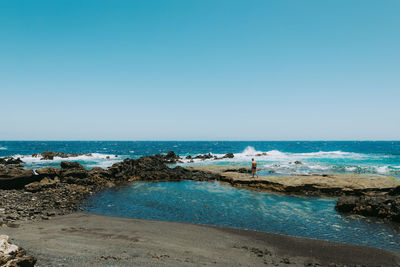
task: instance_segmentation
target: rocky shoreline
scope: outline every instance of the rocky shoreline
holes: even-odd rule
[[[35,170],[24,169],[21,160],[10,158],[0,158],[0,224],[17,228],[20,221],[47,219],[56,215],[63,215],[75,212],[88,196],[107,188],[122,185],[128,182],[150,180],[158,181],[162,180],[175,181],[187,179],[206,181],[211,180],[218,180],[220,176],[212,173],[194,170],[190,170],[180,167],[170,168],[167,164],[176,163],[177,156],[172,152],[166,155],[145,156],[139,159],[126,159],[113,165],[106,169],[97,167],[90,170],[85,169],[82,165],[76,162],[65,161],[60,163],[60,169],[53,167],[46,167]]]
[[[35,170],[24,169],[22,160],[9,157],[0,158],[0,223],[14,225],[19,221],[46,219],[56,215],[63,215],[75,212],[88,196],[107,188],[121,185],[135,181],[178,181],[182,180],[217,181],[226,182],[232,185],[268,191],[309,196],[340,196],[336,208],[339,211],[383,218],[398,222],[400,221],[400,183],[386,177],[367,177],[351,175],[324,175],[250,178],[249,168],[243,167],[221,166],[213,165],[186,167],[177,166],[172,168],[168,165],[178,163],[183,159],[171,151],[165,155],[160,154],[142,157],[138,159],[126,159],[113,165],[106,169],[98,167],[88,170],[77,162],[65,161],[60,163],[60,168],[46,167]],[[59,152],[47,152],[41,154],[59,155]],[[203,159],[209,158],[207,154],[196,157]],[[234,155],[229,153],[224,156],[230,158]]]
[[[46,167],[35,170],[24,169],[21,159],[15,159],[10,157],[0,158],[0,226],[18,228],[22,221],[31,221],[48,220],[57,215],[65,215],[75,212],[88,197],[104,189],[125,184],[134,181],[179,181],[183,180],[216,181],[226,182],[234,186],[242,186],[254,189],[264,190],[289,194],[300,194],[310,196],[323,195],[340,196],[336,207],[338,211],[377,217],[400,222],[400,184],[387,178],[377,177],[370,179],[363,177],[349,177],[333,175],[278,177],[261,177],[254,179],[250,177],[248,168],[242,167],[201,166],[184,168],[180,166],[172,168],[168,165],[179,163],[182,159],[173,152],[169,152],[166,156],[159,154],[135,159],[128,159],[114,164],[106,169],[97,167],[90,170],[86,169],[77,162],[65,161],[60,163],[60,168]],[[197,157],[204,160],[208,158],[208,154]],[[53,155],[60,156],[57,151],[45,154]],[[227,154],[223,157],[232,157],[233,154]]]

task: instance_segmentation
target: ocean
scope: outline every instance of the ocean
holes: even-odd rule
[[[210,153],[219,157],[227,153],[235,153],[234,159],[197,161],[190,163],[186,159],[182,165],[223,164],[228,164],[248,166],[253,156],[258,161],[259,175],[281,175],[296,174],[329,173],[379,174],[400,177],[400,141],[239,141],[235,142],[225,141],[0,141],[0,156],[8,156],[21,157],[27,168],[38,168],[44,166],[58,166],[63,159],[59,158],[52,161],[41,160],[30,156],[34,153],[38,153],[48,150],[69,153],[79,153],[92,154],[68,159],[79,162],[89,169],[96,166],[107,167],[126,158],[138,158],[142,156],[173,151],[182,156]],[[300,161],[304,164],[294,164],[294,161]],[[267,155],[255,156],[263,153]]]

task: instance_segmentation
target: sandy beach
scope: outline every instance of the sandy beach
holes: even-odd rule
[[[37,257],[39,266],[321,266],[342,266],[346,265],[385,266],[395,266],[400,263],[400,255],[394,252],[373,248],[316,240],[259,232],[171,222],[152,221],[112,217],[82,213],[75,213],[70,215],[54,217],[50,220],[23,224],[18,228],[7,227],[1,229],[2,234],[10,235],[14,243],[23,247],[30,253]]]

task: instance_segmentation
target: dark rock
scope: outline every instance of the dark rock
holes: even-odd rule
[[[192,159],[199,159],[204,160],[213,158],[214,157],[210,154],[212,153],[207,153],[209,154],[199,155],[196,156]]]
[[[12,265],[8,265],[11,267],[11,266],[26,267],[34,267],[37,260],[34,256],[28,255],[24,255],[26,256],[18,257],[12,261]]]
[[[2,157],[4,158],[0,158],[0,165],[19,165],[23,163],[23,161],[19,158],[16,159],[12,157]]]
[[[192,159],[192,157],[193,156],[190,155],[186,156],[186,159]]]
[[[234,154],[232,153],[228,153],[226,154],[221,158],[234,158]]]
[[[343,196],[339,198],[337,203],[335,207],[338,211],[343,212],[348,212],[362,215],[366,216],[370,216],[388,219],[393,221],[400,222],[400,196],[393,196],[386,194],[382,194],[380,195],[374,195],[352,196]]]
[[[32,157],[41,157],[41,160],[53,160],[55,156],[56,157],[65,158],[73,157],[77,157],[82,155],[86,155],[90,156],[91,154],[73,153],[54,152],[50,151],[44,151],[46,152],[32,154]]]
[[[397,196],[400,195],[400,186],[398,186],[396,187],[389,192],[389,195],[393,196]]]
[[[261,153],[256,154],[257,157],[261,156],[265,156],[269,155],[265,152]]]
[[[174,151],[169,151],[167,155],[164,158],[166,163],[169,163],[173,164],[180,160],[180,157],[173,152]]]
[[[13,165],[8,165],[4,166],[0,166],[0,189],[18,189],[22,188],[27,184],[38,180],[39,179],[34,173],[32,170],[26,170],[20,167],[10,167]]]
[[[251,173],[251,169],[250,168],[246,168],[240,167],[242,168],[234,168],[225,170],[224,172],[231,172],[246,173]]]
[[[110,177],[110,172],[107,170],[100,167],[96,167],[88,171],[89,176],[94,177],[100,177],[104,179],[109,179]]]
[[[39,178],[43,178],[47,177],[51,179],[55,179],[53,178],[60,176],[60,172],[58,168],[52,167],[45,167],[35,170],[35,171],[39,177]]]
[[[112,179],[119,180],[171,180],[194,179],[208,179],[210,174],[202,172],[196,171],[191,171],[178,166],[174,168],[171,168],[167,166],[164,159],[158,155],[153,156],[148,156],[137,159],[126,159],[122,162],[116,163],[109,168]],[[215,177],[220,176],[213,175]]]
[[[65,162],[61,162],[61,172],[60,174],[62,179],[64,179],[64,180],[68,178],[75,180],[76,179],[80,179],[87,178],[89,174],[88,173],[88,172],[82,165],[77,162],[73,162],[63,161]]]
[[[300,165],[304,164],[300,161],[295,161],[294,164]]]

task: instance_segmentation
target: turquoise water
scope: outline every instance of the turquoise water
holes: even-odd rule
[[[218,161],[213,160],[190,162],[186,161],[182,165],[205,164],[221,164],[248,165],[253,156],[257,160],[261,175],[277,175],[323,173],[346,173],[379,174],[400,177],[400,141],[394,141],[279,141],[239,141],[235,142],[223,141],[204,141],[200,142],[192,141],[188,142],[180,141],[163,142],[158,141],[31,141],[0,141],[0,156],[10,156],[21,157],[27,168],[37,168],[45,166],[58,166],[63,159],[56,159],[52,161],[48,161],[30,157],[29,155],[47,150],[71,153],[89,153],[93,155],[67,159],[79,162],[89,169],[96,166],[107,167],[128,157],[133,158],[160,153],[166,153],[172,150],[183,156],[210,153],[220,157],[226,153],[236,153],[233,159]],[[301,165],[292,164],[296,159],[304,163]],[[257,156],[257,154],[267,152],[267,156]]]
[[[400,233],[398,225],[385,223],[381,221],[354,216],[346,216],[335,211],[334,207],[336,202],[335,198],[311,198],[282,195],[260,192],[237,188],[215,182],[181,181],[183,182],[136,182],[126,186],[105,191],[92,197],[83,205],[84,211],[100,214],[123,217],[156,220],[172,221],[247,229],[318,239],[334,241],[376,247],[400,252]]]

